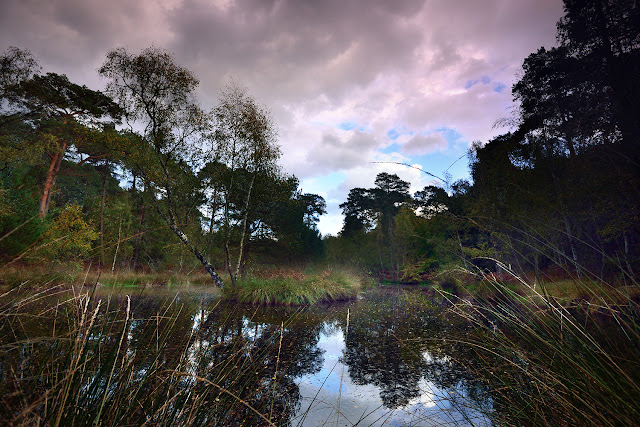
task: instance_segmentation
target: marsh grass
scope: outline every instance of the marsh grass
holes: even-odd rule
[[[105,271],[100,272],[93,266],[89,265],[84,268],[78,265],[57,264],[37,265],[31,264],[19,266],[0,266],[0,287],[31,286],[41,288],[64,284],[72,284],[76,286],[102,286],[119,288],[156,287],[170,287],[174,286],[189,287],[204,287],[214,289],[215,287],[210,276],[203,272],[196,270],[190,272],[166,270],[154,272],[139,272],[128,270]]]
[[[450,294],[443,294],[452,302],[452,310],[475,326],[476,332],[465,344],[474,347],[477,354],[485,363],[473,367],[479,377],[487,379],[493,389],[494,405],[493,420],[500,425],[636,425],[640,417],[640,311],[637,286],[612,286],[603,282],[577,279],[551,282],[548,287],[543,283],[532,284],[511,272],[510,285],[492,275],[483,274],[484,291],[475,293],[473,298],[459,298]]]
[[[77,279],[82,280],[82,273],[80,269],[57,265],[34,265],[22,266],[16,265],[8,266],[4,265],[0,267],[0,288],[4,289],[18,287],[28,287],[41,288],[53,287],[65,283],[73,283]]]
[[[279,374],[271,372],[270,360],[273,348],[278,346],[278,333],[258,346],[233,332],[236,325],[231,322],[204,340],[203,317],[196,323],[192,314],[185,316],[184,307],[174,299],[143,308],[156,314],[143,318],[137,317],[140,310],[139,303],[127,297],[99,298],[90,292],[77,293],[73,287],[60,285],[23,295],[19,287],[5,291],[0,297],[0,350],[2,357],[0,376],[0,425],[229,425],[273,425],[287,418],[291,409],[280,397]]]
[[[255,277],[243,279],[239,282],[237,289],[231,289],[227,290],[229,297],[239,302],[263,305],[306,305],[324,302],[342,301],[356,298],[361,288],[361,279],[352,273],[340,271],[327,270],[316,272],[303,272],[295,270],[271,270]]]
[[[99,274],[95,272],[89,274],[87,278],[86,282],[91,283],[98,283],[103,286],[122,287],[155,286],[159,287],[180,286],[188,286],[192,285],[201,286],[215,287],[210,276],[208,274],[197,271],[187,273],[168,270],[145,273],[123,270],[125,271],[105,272]]]

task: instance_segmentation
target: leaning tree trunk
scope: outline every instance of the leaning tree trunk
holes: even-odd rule
[[[203,266],[207,272],[212,278],[216,286],[223,288],[224,284],[222,280],[208,260],[193,244],[186,234],[180,228],[176,222],[176,217],[173,209],[172,194],[170,188],[165,186],[168,216],[162,210],[159,200],[155,197],[153,197],[158,212],[169,227],[183,243],[191,253],[193,253]],[[169,175],[164,164],[161,163],[166,178],[169,179]]]
[[[158,204],[156,204],[158,211],[169,227],[183,243],[191,253],[193,253],[203,266],[207,272],[212,278],[215,284],[220,288],[224,286],[223,282],[212,266],[206,258],[192,243],[188,237],[175,222],[175,218],[171,206],[168,207],[169,217],[166,216]]]
[[[237,280],[243,259],[244,247],[244,243],[246,235],[247,225],[249,210],[248,208],[252,190],[255,180],[255,174],[254,174],[251,181],[248,191],[247,196],[245,203],[244,210],[245,210],[243,220],[239,251],[238,258],[234,275],[235,277],[234,283]]]

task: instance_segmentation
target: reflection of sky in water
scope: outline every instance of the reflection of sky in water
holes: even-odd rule
[[[419,382],[421,395],[402,407],[391,409],[384,407],[380,395],[380,388],[372,384],[358,385],[353,383],[348,372],[348,367],[341,363],[345,348],[343,331],[333,325],[326,325],[317,346],[324,351],[324,365],[316,375],[306,375],[296,380],[302,397],[301,407],[293,421],[293,425],[316,426],[328,425],[333,426],[371,425],[408,426],[459,425],[477,425],[484,426],[491,425],[488,419],[470,407],[462,389],[442,390],[423,378]],[[426,362],[435,362],[431,354],[424,353]]]

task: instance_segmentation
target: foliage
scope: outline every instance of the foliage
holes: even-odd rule
[[[56,217],[48,228],[44,233],[42,237],[44,245],[40,251],[49,258],[60,260],[79,259],[85,258],[88,254],[92,246],[92,242],[96,240],[98,236],[93,223],[85,220],[81,206],[74,204],[70,204],[65,206]]]

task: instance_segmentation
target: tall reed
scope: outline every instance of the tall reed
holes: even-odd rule
[[[616,288],[603,283],[587,282],[585,278],[575,283],[583,297],[579,299],[561,299],[551,294],[543,282],[535,285],[516,275],[504,265],[500,265],[520,286],[509,286],[492,275],[483,275],[483,284],[491,291],[478,294],[474,299],[464,299],[445,295],[453,304],[452,310],[475,326],[475,332],[467,342],[485,363],[473,365],[477,375],[490,383],[494,400],[492,415],[495,422],[502,425],[636,425],[640,419],[640,307],[632,292],[624,288]]]
[[[212,331],[203,326],[213,306],[202,304],[202,313],[186,312],[185,306],[176,299],[160,303],[155,300],[114,297],[99,299],[87,292],[79,293],[61,287],[24,296],[16,289],[3,293],[0,311],[0,392],[4,398],[0,401],[0,425],[237,425],[243,422],[255,425],[269,425],[287,420],[291,410],[283,396],[280,372],[272,372],[273,349],[283,345],[276,330],[257,345],[236,332],[237,325],[233,319]],[[142,311],[155,314],[139,318]]]

